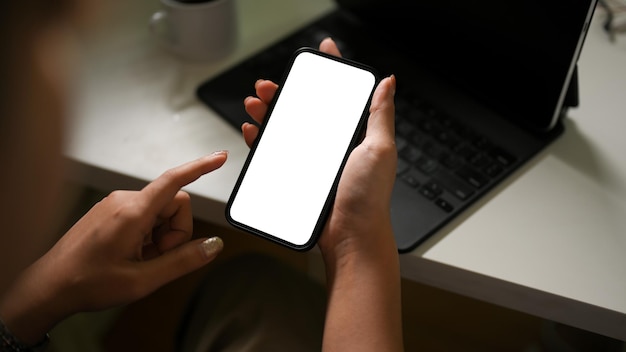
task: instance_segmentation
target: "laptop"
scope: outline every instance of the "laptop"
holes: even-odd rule
[[[243,108],[243,97],[254,94],[253,83],[260,77],[280,82],[290,56],[297,49],[304,46],[317,48],[320,41],[328,35],[334,39],[345,57],[375,67],[382,77],[393,73],[397,76],[396,107],[396,142],[398,153],[398,166],[391,207],[392,221],[399,253],[411,251],[485,195],[564,132],[563,120],[568,108],[578,104],[576,65],[597,0],[500,1],[484,0],[473,2],[462,0],[435,1],[415,0],[336,0],[336,8],[201,84],[197,90],[198,98],[239,130],[244,121],[252,122]]]

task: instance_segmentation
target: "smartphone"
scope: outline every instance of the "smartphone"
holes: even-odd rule
[[[258,136],[253,144],[226,206],[226,219],[233,226],[296,250],[305,251],[311,249],[317,242],[333,203],[336,190],[343,168],[352,149],[360,142],[366,125],[372,94],[378,82],[377,73],[372,67],[346,59],[333,56],[311,48],[301,48],[293,54],[263,123]]]

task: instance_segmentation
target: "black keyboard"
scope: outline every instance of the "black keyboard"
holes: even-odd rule
[[[478,191],[489,186],[491,182],[514,165],[516,158],[502,148],[425,101],[403,95],[399,93],[396,97],[396,144],[398,152],[397,182],[404,182],[446,212],[451,212],[461,203],[467,201]]]

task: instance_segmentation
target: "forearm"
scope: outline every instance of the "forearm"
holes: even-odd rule
[[[399,261],[396,246],[391,247],[389,241],[371,245],[379,247],[369,252],[364,250],[354,251],[339,258],[331,256],[325,258],[327,270],[329,296],[323,346],[324,351],[345,351],[349,350],[368,351],[403,351],[401,315],[401,291]],[[383,236],[393,236],[390,231]],[[389,247],[381,250],[380,245]],[[371,252],[377,256],[369,255]]]
[[[61,320],[65,318],[70,313],[65,311],[59,302],[55,302],[55,293],[54,280],[42,280],[41,278],[46,276],[45,270],[45,266],[41,262],[37,262],[23,272],[14,284],[7,291],[0,302],[0,317],[9,331],[21,342],[26,345],[33,345],[43,340],[48,332]]]

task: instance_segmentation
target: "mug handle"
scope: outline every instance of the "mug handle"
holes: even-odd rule
[[[170,45],[174,43],[174,36],[171,25],[169,21],[169,16],[168,12],[164,10],[161,10],[154,13],[151,17],[149,23],[149,28],[151,33],[159,39],[162,43]]]

